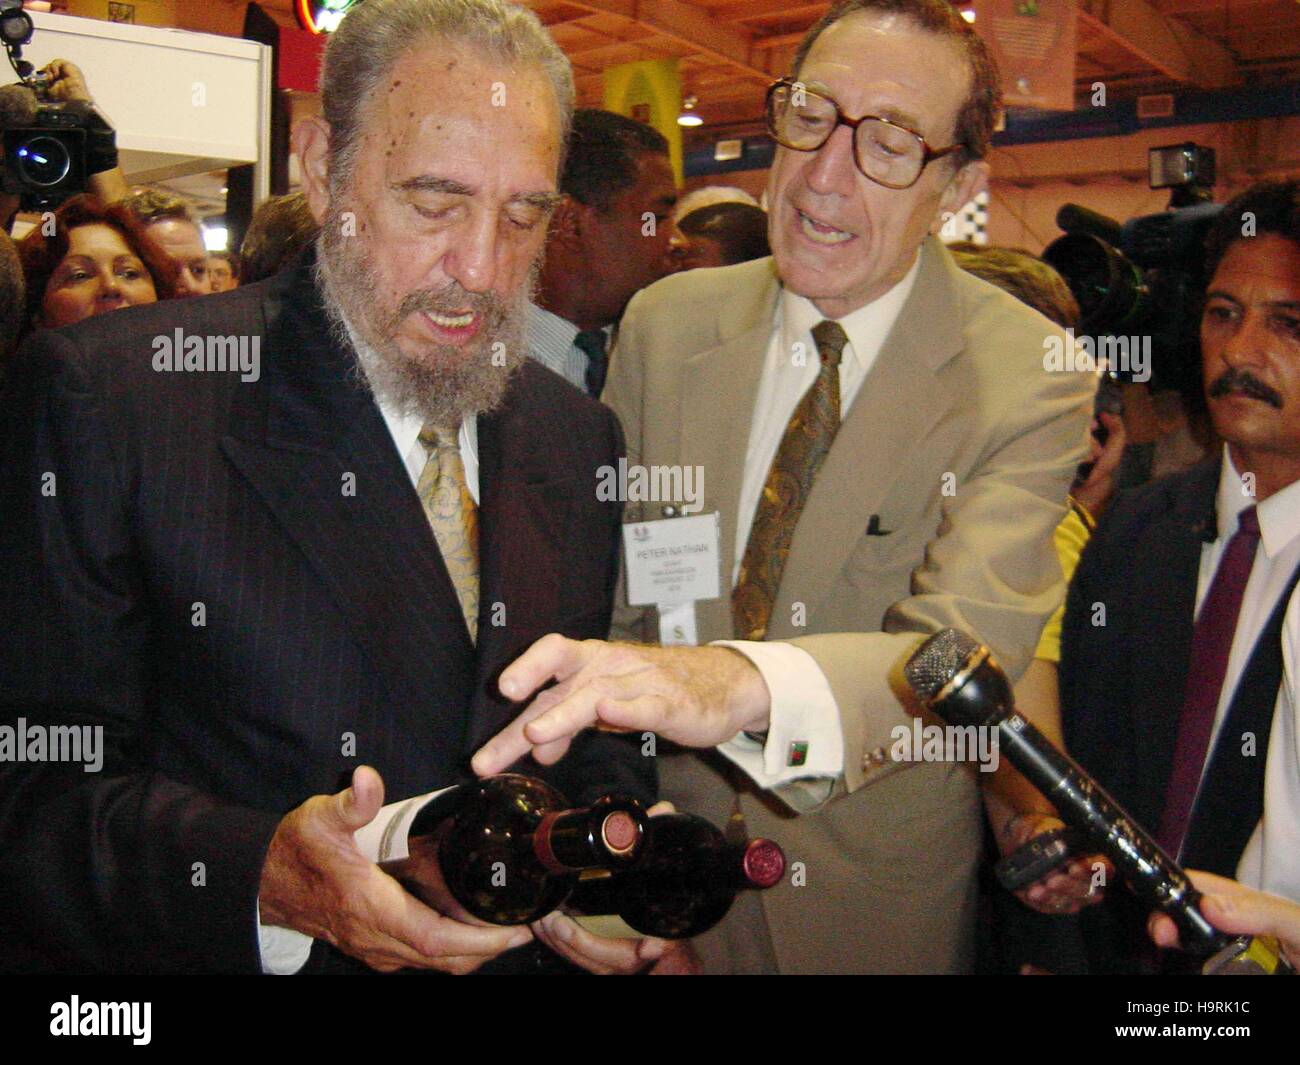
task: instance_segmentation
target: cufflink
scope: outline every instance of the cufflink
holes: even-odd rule
[[[806,764],[809,745],[807,741],[794,741],[789,744],[787,759],[787,767],[798,767]]]
[[[869,752],[864,755],[862,763],[862,769],[863,773],[868,773],[883,766],[886,761],[886,752],[884,747],[880,746]]]

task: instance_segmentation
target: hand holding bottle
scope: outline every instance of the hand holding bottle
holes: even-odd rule
[[[689,942],[667,940],[653,937],[635,938],[614,938],[598,935],[582,927],[564,912],[556,911],[532,924],[531,928],[537,939],[563,958],[597,975],[628,975],[645,972],[651,975],[696,975],[702,972],[702,967]],[[676,812],[670,802],[660,802],[650,808],[648,814],[651,819]]]
[[[314,796],[284,816],[269,846],[260,881],[259,907],[262,924],[285,926],[326,941],[378,971],[388,972],[407,967],[466,973],[508,949],[524,945],[533,938],[527,927],[478,927],[438,911],[413,896],[359,850],[352,834],[372,821],[383,804],[383,781],[374,769],[363,765],[354,771],[351,786],[338,794]]]

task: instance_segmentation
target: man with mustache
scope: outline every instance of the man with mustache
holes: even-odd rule
[[[469,779],[468,755],[513,716],[494,675],[544,632],[602,636],[609,626],[621,508],[596,498],[597,469],[618,462],[623,438],[611,412],[526,357],[522,316],[553,203],[574,94],[569,64],[532,13],[501,0],[371,0],[350,12],[328,45],[322,77],[323,115],[295,131],[306,196],[322,231],[314,252],[270,279],[236,291],[34,337],[15,371],[3,465],[5,516],[0,533],[0,701],[6,722],[103,727],[103,772],[33,761],[0,763],[0,896],[22,905],[0,907],[0,971],[274,972],[412,968],[464,973],[491,961],[498,971],[546,959],[502,952],[541,949],[529,928],[490,928],[420,903],[362,853],[352,834],[372,822],[382,805]],[[615,790],[651,798],[654,764],[622,737],[598,736],[546,774],[575,803]],[[252,375],[207,365],[213,340],[234,337],[258,356]],[[609,948],[630,967],[654,961],[663,944],[640,940]],[[173,337],[187,340],[168,370],[155,357]]]
[[[1294,610],[1287,614],[1300,566],[1300,181],[1256,185],[1225,206],[1207,239],[1207,287],[1201,324],[1202,371],[1210,418],[1224,444],[1222,453],[1190,470],[1160,479],[1113,502],[1082,557],[1068,596],[1060,675],[1064,735],[1071,753],[1185,866],[1240,880],[1247,886],[1300,901],[1300,762]],[[1092,968],[1098,972],[1149,970],[1160,966],[1143,934],[1146,916],[1123,891],[1109,891],[1104,904],[1079,918]]]

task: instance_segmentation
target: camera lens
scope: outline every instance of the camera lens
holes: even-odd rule
[[[55,186],[67,176],[71,168],[71,158],[66,146],[58,139],[48,136],[36,136],[18,145],[14,153],[19,171],[23,179],[32,185],[43,187]]]

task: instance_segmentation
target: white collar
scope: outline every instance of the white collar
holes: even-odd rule
[[[1300,535],[1300,481],[1295,481],[1258,503],[1256,511],[1266,557],[1274,558]],[[1229,447],[1225,442],[1220,477],[1216,497],[1216,515],[1218,538],[1221,540],[1234,534],[1237,528],[1239,515],[1251,504],[1252,498],[1243,489],[1243,481],[1232,460]]]
[[[412,450],[424,425],[423,418],[416,412],[405,412],[382,400],[372,391],[372,397],[379,409],[400,456],[410,467]],[[477,459],[477,444],[476,417],[470,416],[463,420],[459,428],[458,441],[463,463],[468,471],[472,463],[475,474],[474,480],[476,485]],[[345,316],[343,320],[350,340],[356,352],[374,356],[371,349],[359,338]],[[364,360],[358,359],[360,365],[364,367]]]
[[[912,290],[919,271],[921,255],[919,251],[904,277],[878,298],[837,319],[848,337],[849,345],[844,356],[845,360],[853,360],[854,366],[841,365],[845,373],[865,373],[870,367]],[[783,286],[780,301],[780,313],[788,351],[826,317],[809,298],[798,295]]]

